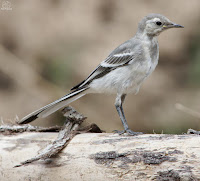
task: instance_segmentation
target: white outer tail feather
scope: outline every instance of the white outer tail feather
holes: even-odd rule
[[[88,89],[89,88],[83,88],[78,90],[77,90],[68,94],[57,100],[35,111],[29,114],[23,118],[17,123],[21,124],[28,123],[34,120],[35,119],[40,118],[44,118],[55,112],[61,108],[65,106],[78,99],[88,93],[84,91]],[[30,120],[30,121],[28,120],[32,117],[34,118]]]
[[[67,98],[67,100],[60,102],[61,100],[57,103],[54,104],[40,113],[38,116],[39,117],[44,118],[55,112],[61,108],[67,105],[76,100],[85,95],[86,94],[79,94],[74,97],[71,97]]]

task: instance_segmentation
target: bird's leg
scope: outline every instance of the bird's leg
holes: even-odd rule
[[[128,126],[125,116],[124,109],[123,111],[123,106],[122,106],[124,102],[126,95],[127,94],[123,94],[121,97],[121,104],[120,108],[121,106],[121,111],[124,118],[126,122],[127,128]]]
[[[129,129],[128,126],[128,124],[126,120],[122,105],[125,99],[126,95],[127,94],[122,94],[124,95],[117,96],[115,104],[115,106],[117,110],[119,116],[122,122],[123,126],[125,130],[124,131],[128,129]]]
[[[125,99],[126,95],[127,94],[122,94],[124,95],[117,95],[116,101],[115,102],[115,106],[117,110],[119,116],[122,122],[124,129],[123,131],[118,131],[116,130],[114,131],[120,134],[127,133],[130,135],[134,135],[143,134],[140,132],[135,132],[129,129],[125,116],[122,105]]]

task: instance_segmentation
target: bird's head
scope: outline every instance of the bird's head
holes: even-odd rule
[[[182,28],[184,27],[171,21],[167,18],[164,16],[160,14],[149,14],[140,21],[138,27],[138,32],[143,34],[144,33],[150,36],[156,36],[160,34],[163,31],[170,28]]]

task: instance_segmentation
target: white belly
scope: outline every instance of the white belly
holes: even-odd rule
[[[117,93],[122,94],[133,93],[137,93],[143,81],[152,73],[155,68],[157,64],[158,60],[152,62],[149,58],[149,60],[135,62],[126,66],[120,67],[112,71],[106,75],[101,78],[94,80],[93,81],[90,85],[90,86],[92,90],[90,91],[97,93]]]

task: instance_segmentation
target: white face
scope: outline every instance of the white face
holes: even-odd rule
[[[145,30],[147,34],[154,35],[159,35],[163,30],[164,21],[163,23],[162,20],[159,18],[153,18],[153,19],[146,21],[146,25]]]

